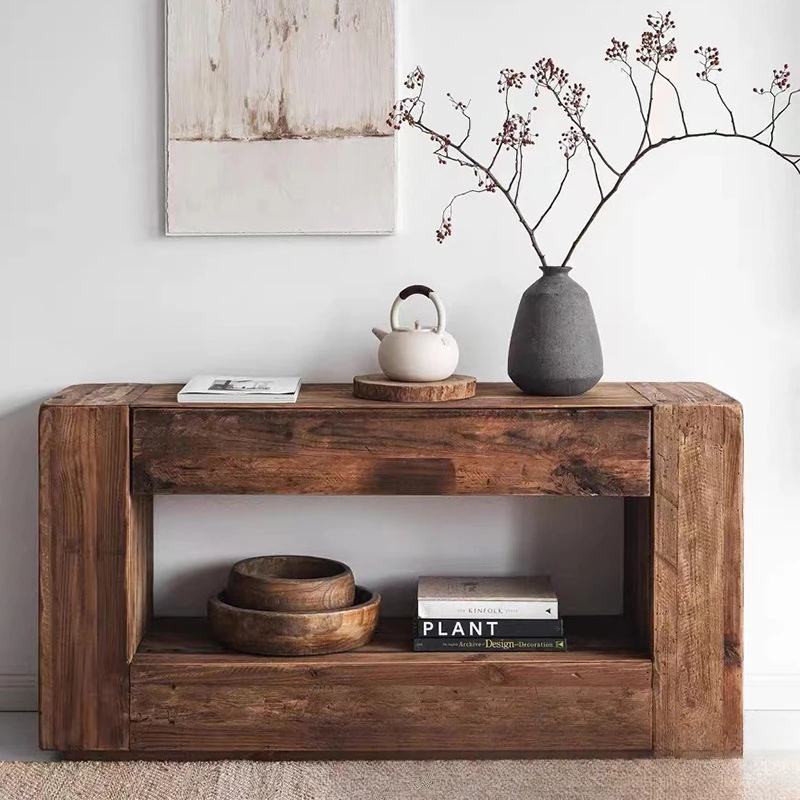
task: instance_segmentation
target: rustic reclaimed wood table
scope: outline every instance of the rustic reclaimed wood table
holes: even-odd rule
[[[233,754],[263,758],[532,756],[551,753],[739,755],[742,748],[742,415],[737,401],[704,384],[603,384],[578,398],[526,398],[509,385],[481,384],[476,398],[452,404],[398,405],[354,399],[347,385],[305,386],[296,406],[179,406],[174,385],[123,385],[72,386],[42,405],[40,420],[40,744],[79,758],[214,757]],[[306,658],[257,657],[225,651],[210,639],[204,620],[152,618],[152,496],[174,494],[606,495],[624,497],[624,612],[619,617],[567,619],[571,653],[412,654],[408,621],[387,620],[371,645],[350,653]]]

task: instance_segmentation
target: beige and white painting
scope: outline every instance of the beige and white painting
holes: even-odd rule
[[[172,234],[269,234],[392,233],[395,227],[396,181],[394,136],[385,121],[394,96],[394,0],[167,0],[167,233]]]

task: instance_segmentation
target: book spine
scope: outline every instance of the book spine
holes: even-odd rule
[[[558,619],[558,605],[556,601],[536,600],[525,601],[433,600],[419,599],[418,604],[418,617],[424,619],[505,619],[527,620]]]
[[[481,638],[475,639],[467,638],[451,639],[414,637],[413,642],[413,651],[418,652],[488,652],[501,651],[512,652],[530,651],[543,652],[567,652],[567,639],[550,637],[528,638]]]
[[[425,619],[415,618],[413,622],[413,633],[414,637],[439,638],[509,638],[564,637],[562,619],[548,620],[534,620],[442,619]]]

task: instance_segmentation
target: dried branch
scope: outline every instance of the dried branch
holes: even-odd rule
[[[790,89],[790,81],[791,73],[787,63],[781,68],[773,69],[773,78],[769,89],[757,88],[753,87],[753,92],[760,95],[768,94],[772,96],[770,123],[755,136],[759,136],[769,130],[770,135],[769,144],[772,145],[774,141],[775,127],[777,120],[788,108],[792,98],[799,90],[790,91],[786,105],[781,111],[776,114],[777,103],[779,97]]]
[[[800,155],[796,159],[793,155],[782,153],[772,146],[753,137],[741,134],[712,131],[686,134],[664,138],[654,143],[638,154],[634,158],[622,172],[615,184],[609,192],[596,207],[574,241],[567,253],[564,263],[567,264],[586,233],[607,203],[618,191],[625,178],[640,161],[649,153],[671,143],[690,139],[711,137],[732,138],[750,141],[771,151],[792,165],[796,172],[800,175]]]
[[[628,78],[631,84],[635,94],[639,111],[644,127],[644,137],[648,144],[651,143],[647,118],[645,114],[642,97],[633,75],[633,70],[628,58],[629,45],[623,41],[612,37],[611,45],[606,51],[606,61],[619,63],[623,72]]]
[[[543,89],[551,94],[559,107],[565,114],[574,127],[580,131],[590,151],[594,150],[600,160],[610,172],[618,176],[620,171],[613,167],[598,146],[596,141],[588,132],[583,124],[582,117],[588,105],[590,97],[583,84],[577,83],[569,84],[569,73],[555,64],[551,58],[542,58],[533,65],[531,76],[537,86],[537,95]]]
[[[672,87],[676,98],[683,129],[685,134],[689,133],[682,101],[679,90],[673,81],[664,73],[658,68],[655,72]]]
[[[467,121],[467,129],[463,138],[459,144],[462,148],[471,135],[472,127],[472,120],[467,111],[471,101],[466,103],[456,100],[448,91],[447,96],[453,106]]]
[[[711,46],[700,46],[693,52],[700,56],[701,71],[697,72],[697,77],[703,82],[710,84],[715,88],[718,98],[728,113],[730,120],[733,132],[738,133],[735,120],[733,112],[722,96],[721,90],[713,77],[714,73],[721,73],[722,69],[720,65],[720,54],[718,48]]]
[[[676,27],[670,11],[665,14],[658,13],[647,15],[647,29],[642,33],[639,47],[636,51],[637,61],[653,73],[649,85],[648,104],[645,122],[645,132],[637,152],[641,152],[649,139],[651,142],[650,127],[654,102],[656,80],[659,76],[673,88],[677,100],[684,132],[688,133],[682,102],[676,86],[662,71],[661,65],[673,61],[678,52],[675,37],[669,35]]]
[[[583,141],[578,131],[574,127],[563,133],[560,139],[559,144],[565,158],[565,172],[554,196],[549,204],[533,227],[534,232],[539,228],[555,205],[562,193],[570,173],[570,163]]]
[[[444,209],[443,208],[441,223],[436,233],[437,240],[440,244],[444,242],[446,238],[452,235],[452,217],[454,205],[459,198],[472,194],[493,193],[495,190],[494,184],[483,188],[472,189],[456,194]]]
[[[423,95],[425,79],[424,72],[418,67],[406,78],[405,87],[417,90],[414,96],[402,99],[393,106],[387,118],[387,125],[397,131],[405,124],[424,132],[437,146],[434,152],[440,164],[455,163],[460,166],[471,168],[479,181],[479,187],[460,194],[455,197],[486,191],[499,191],[511,205],[529,237],[532,245],[542,265],[546,265],[546,258],[540,247],[535,234],[511,192],[510,188],[503,185],[493,172],[497,156],[487,166],[465,149],[471,130],[471,120],[466,112],[466,105],[460,109],[456,100],[456,109],[468,120],[467,136],[456,145],[449,134],[442,133],[432,128],[422,121],[421,115],[414,115],[418,108],[424,109]],[[534,137],[530,130],[530,121],[518,115],[513,115],[507,101],[506,121],[496,143],[499,153],[505,148],[511,149],[531,145]],[[511,88],[520,88],[525,75],[509,70],[502,70],[500,79],[506,84],[500,90],[507,95]],[[452,202],[446,208],[448,231],[440,241],[450,235],[452,230]]]
[[[589,229],[638,163],[651,152],[673,142],[710,137],[727,138],[749,141],[774,153],[800,174],[800,154],[783,151],[775,146],[776,126],[800,89],[791,90],[788,65],[775,70],[769,88],[752,90],[771,99],[769,122],[755,134],[747,135],[738,130],[735,117],[717,84],[716,75],[721,72],[719,50],[715,47],[699,47],[693,52],[700,57],[701,70],[696,75],[701,81],[713,85],[719,101],[729,115],[732,132],[706,131],[693,133],[689,131],[679,88],[662,68],[674,59],[678,51],[673,31],[675,24],[670,13],[649,15],[636,55],[636,62],[650,73],[648,94],[645,102],[628,56],[629,46],[615,37],[606,51],[606,60],[618,63],[633,88],[643,128],[641,141],[631,161],[620,172],[611,165],[584,124],[584,117],[590,97],[583,85],[569,80],[569,74],[548,58],[537,61],[530,77],[534,81],[536,97],[543,90],[549,93],[572,124],[558,142],[566,161],[564,173],[552,198],[534,225],[530,225],[518,202],[525,170],[525,149],[535,144],[538,133],[534,132],[532,122],[535,106],[525,115],[514,112],[510,93],[523,88],[528,77],[525,73],[509,69],[501,70],[497,91],[503,95],[505,115],[498,133],[492,138],[493,152],[488,164],[473,154],[470,143],[473,127],[468,103],[459,102],[448,93],[450,103],[466,122],[466,129],[457,144],[451,136],[425,123],[424,75],[418,67],[406,79],[405,86],[415,93],[396,102],[386,123],[397,131],[405,123],[426,134],[435,145],[434,154],[440,164],[469,169],[478,185],[456,194],[444,209],[436,238],[441,242],[452,235],[453,210],[457,200],[468,195],[500,192],[511,206],[527,234],[542,266],[548,263],[537,237],[537,232],[562,196],[571,172],[571,162],[581,145],[585,145],[600,197],[598,203],[572,243],[563,262],[568,263]],[[660,78],[672,88],[679,110],[683,133],[655,140],[650,128],[655,106],[655,85]],[[500,161],[512,154],[514,159],[511,179],[504,185],[497,177]],[[605,192],[600,169],[601,164],[615,176],[612,187]],[[767,142],[760,138],[767,133]]]

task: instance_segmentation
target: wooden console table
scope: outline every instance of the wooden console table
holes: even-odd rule
[[[43,405],[40,416],[40,746],[81,758],[214,757],[229,753],[262,758],[532,756],[550,753],[739,754],[742,748],[742,415],[737,401],[704,384],[603,384],[579,398],[525,398],[509,385],[481,385],[477,398],[452,404],[396,405],[354,399],[345,385],[305,386],[295,406],[179,406],[176,386],[123,384],[72,386]],[[152,495],[204,493],[624,496],[624,612],[620,617],[567,619],[571,653],[412,654],[409,623],[388,620],[371,644],[353,653],[305,658],[257,657],[225,651],[211,640],[203,620],[152,618]]]

